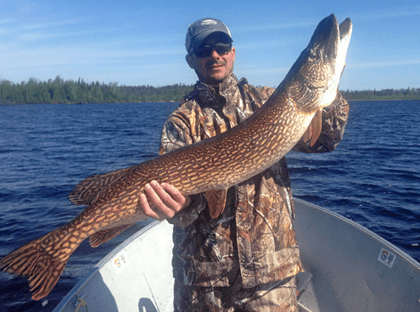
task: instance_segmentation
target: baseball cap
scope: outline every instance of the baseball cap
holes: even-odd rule
[[[215,32],[220,32],[226,35],[231,42],[233,41],[231,34],[228,28],[224,23],[217,19],[211,18],[203,18],[189,25],[186,37],[186,49],[189,54],[191,54],[191,50],[199,46],[206,37]]]

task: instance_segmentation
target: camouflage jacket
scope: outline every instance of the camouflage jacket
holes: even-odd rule
[[[302,267],[297,243],[293,227],[294,211],[290,181],[285,157],[262,173],[229,189],[226,208],[218,218],[211,219],[203,194],[192,196],[192,204],[167,221],[175,225],[174,229],[173,272],[178,284],[208,287],[217,287],[230,286],[240,271],[243,287],[247,288],[266,283],[284,279],[301,271]],[[216,89],[203,83],[198,82],[193,90],[169,117],[164,125],[161,140],[160,154],[166,153],[182,146],[198,142],[221,133],[241,123],[266,102],[275,89],[267,87],[256,88],[249,85],[245,79],[238,80],[233,74]],[[332,151],[341,140],[348,115],[348,104],[339,94],[335,102],[327,109],[323,110],[323,126],[321,136],[312,148],[309,143],[299,142],[294,149],[305,152],[321,152]]]

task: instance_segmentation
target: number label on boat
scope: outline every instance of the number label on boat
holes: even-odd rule
[[[383,248],[382,248],[378,258],[378,262],[379,261],[384,264],[390,268],[392,268],[396,258],[396,255],[389,251]]]
[[[124,252],[120,252],[113,260],[112,262],[115,269],[119,272],[123,270],[126,265],[127,267],[128,261],[128,260]]]

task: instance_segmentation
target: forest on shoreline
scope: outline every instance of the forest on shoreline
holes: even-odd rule
[[[76,81],[72,80],[64,80],[58,75],[54,80],[50,79],[43,82],[34,78],[30,78],[27,82],[16,84],[6,80],[0,81],[0,104],[33,104],[50,103],[63,104],[78,103],[82,104],[89,103],[125,103],[148,102],[179,102],[183,100],[183,97],[193,90],[194,85],[177,84],[157,87],[147,85],[139,86],[119,86],[117,82],[107,83],[91,82],[89,83],[80,78]],[[349,101],[354,100],[420,100],[420,88],[408,88],[404,89],[364,90],[361,91],[353,90],[340,91],[344,98]]]
[[[70,80],[64,80],[58,75],[54,80],[50,79],[46,82],[42,82],[36,79],[32,78],[20,84],[15,84],[9,81],[4,81],[0,82],[0,104],[51,104],[68,104],[75,103],[79,104],[94,103],[125,103],[148,102],[168,102],[172,101],[179,102],[193,89],[193,85],[176,84],[172,85],[155,87],[147,85],[145,86],[119,86],[117,82],[108,83],[108,84],[96,82],[89,83],[80,78],[76,81]]]

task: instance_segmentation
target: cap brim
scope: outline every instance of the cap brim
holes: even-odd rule
[[[206,30],[197,35],[192,41],[190,47],[190,51],[196,47],[200,46],[203,41],[210,35],[214,33],[219,33],[223,35],[231,41],[229,42],[233,42],[233,40],[231,36],[227,33],[223,31],[219,30],[209,29],[210,30]]]

